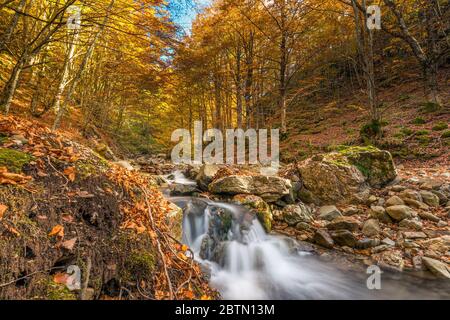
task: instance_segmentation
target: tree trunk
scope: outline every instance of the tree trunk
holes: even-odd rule
[[[23,53],[15,65],[8,80],[5,85],[0,102],[0,109],[3,109],[6,115],[8,115],[10,110],[10,106],[15,93],[22,70],[26,60],[27,60],[27,54]]]

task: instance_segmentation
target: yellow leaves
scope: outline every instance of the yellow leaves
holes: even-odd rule
[[[11,233],[16,236],[20,236],[21,235],[19,231],[13,227],[6,225],[4,225],[7,230]]]
[[[51,231],[48,235],[50,237],[54,237],[54,236],[62,238],[64,237],[64,227],[61,225],[57,225],[53,227]]]
[[[7,211],[8,207],[6,205],[0,204],[0,219],[1,221],[3,217],[5,212]]]
[[[74,182],[75,180],[76,175],[75,172],[76,171],[75,167],[69,167],[64,170],[64,175],[66,175],[71,182]]]
[[[186,245],[184,243],[181,248],[181,251],[185,252],[186,251],[190,248]]]

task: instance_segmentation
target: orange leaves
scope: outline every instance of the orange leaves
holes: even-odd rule
[[[6,205],[0,204],[0,220],[2,220],[2,219],[4,215],[4,214],[8,208]]]
[[[69,276],[67,273],[59,272],[54,275],[53,280],[55,283],[62,284],[66,284],[68,282]]]
[[[76,173],[75,174],[76,170],[75,167],[69,167],[64,170],[64,175],[66,175],[71,182],[73,182],[75,181]]]
[[[25,184],[31,180],[32,178],[28,176],[21,175],[21,174],[10,173],[6,167],[0,167],[0,184],[7,184],[18,185]]]
[[[64,237],[64,227],[61,225],[58,225],[54,226],[48,235],[50,237],[54,237],[54,236],[62,238]]]

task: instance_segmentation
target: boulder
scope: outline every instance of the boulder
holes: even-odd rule
[[[170,188],[170,195],[173,196],[187,196],[191,195],[196,192],[199,192],[196,185],[190,184],[171,184],[169,188]]]
[[[332,249],[334,244],[334,242],[333,240],[326,230],[322,229],[318,229],[315,233],[313,238],[313,242],[317,244],[326,248]]]
[[[326,156],[315,156],[299,164],[299,171],[301,175],[304,188],[300,189],[299,197],[303,202],[319,204],[342,203],[348,203],[356,201],[363,201],[369,196],[369,185],[367,184],[363,175],[356,167],[350,164],[337,162]]]
[[[404,232],[403,234],[406,239],[422,239],[427,238],[427,235],[423,232]]]
[[[346,230],[340,230],[332,232],[331,235],[332,239],[339,245],[342,246],[346,246],[352,248],[356,246],[357,240],[356,238],[350,231]]]
[[[170,203],[169,206],[168,210],[166,214],[166,222],[169,228],[171,235],[176,239],[180,241],[182,240],[182,234],[183,214],[183,210],[179,207],[173,203]]]
[[[420,194],[423,200],[423,202],[432,207],[438,207],[439,205],[440,200],[438,196],[432,192],[423,190],[422,191],[421,189]]]
[[[414,200],[416,199],[405,198],[404,201],[405,205],[407,205],[411,207],[424,210],[428,210],[429,208],[430,207],[426,204],[420,201]]]
[[[297,205],[289,205],[284,208],[283,209],[283,219],[288,225],[293,226],[299,223],[300,222],[311,222],[313,219],[312,213],[310,209],[305,205],[301,203]]]
[[[359,222],[353,218],[344,216],[340,216],[336,218],[326,226],[328,230],[344,230],[355,231],[359,229]]]
[[[266,201],[271,203],[275,202],[284,196],[289,194],[291,188],[291,184],[289,180],[273,176],[248,176],[232,175],[230,176],[222,177],[212,182],[209,186],[209,191],[214,194],[227,194],[231,195],[242,194],[253,194],[261,197]]]
[[[429,271],[430,271],[438,277],[450,279],[450,267],[446,264],[438,260],[427,257],[422,257],[422,262]]]
[[[400,197],[396,196],[392,196],[385,202],[385,206],[387,207],[397,205],[404,205],[404,202]]]
[[[381,231],[381,229],[380,227],[377,219],[370,219],[366,221],[365,221],[363,225],[362,232],[364,235],[369,237],[378,235]]]
[[[269,206],[260,196],[241,194],[241,195],[237,195],[233,197],[233,201],[242,205],[246,207],[251,210],[251,212],[255,213],[258,219],[268,233],[271,232],[272,226],[273,217],[272,212]]]
[[[415,212],[409,207],[404,205],[394,205],[396,206],[391,206],[386,208],[386,210],[389,216],[396,221],[400,221],[404,219],[409,218],[413,216]]]
[[[198,185],[201,189],[205,191],[208,190],[208,185],[212,182],[214,177],[219,170],[220,168],[219,166],[212,164],[205,164],[200,167],[200,168],[198,173],[195,178],[196,181]]]

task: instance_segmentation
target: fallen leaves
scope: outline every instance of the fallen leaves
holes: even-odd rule
[[[64,175],[66,175],[71,182],[74,182],[76,177],[76,173],[75,173],[76,171],[75,167],[69,167],[64,170]]]
[[[72,251],[77,241],[77,240],[76,236],[75,238],[65,241],[61,244],[61,248],[62,247],[70,251]]]
[[[61,225],[57,225],[53,227],[51,231],[48,235],[50,237],[54,237],[54,236],[62,238],[64,237],[64,227]]]
[[[3,217],[5,212],[7,211],[8,207],[6,205],[0,204],[0,219],[1,221]]]
[[[5,167],[0,167],[0,184],[4,184],[19,185],[25,184],[32,180],[32,177],[27,176],[19,174],[8,172],[8,169]]]

